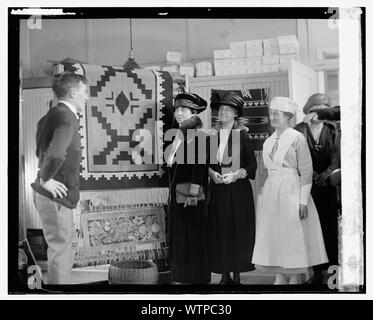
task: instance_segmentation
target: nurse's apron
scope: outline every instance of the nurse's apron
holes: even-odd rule
[[[263,144],[263,161],[268,170],[268,177],[263,188],[262,194],[258,196],[256,215],[256,239],[252,262],[257,265],[287,268],[304,268],[328,262],[323,239],[320,223],[315,205],[310,194],[308,204],[308,215],[306,219],[301,220],[299,216],[300,184],[300,179],[297,168],[288,168],[283,166],[285,156],[292,144],[300,133],[291,129],[283,133],[278,143],[278,148],[273,158],[269,156],[276,139],[274,134]]]

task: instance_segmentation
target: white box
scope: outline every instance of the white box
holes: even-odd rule
[[[233,51],[245,51],[246,49],[246,42],[244,41],[240,41],[238,42],[234,42],[230,43],[230,49]]]
[[[235,66],[233,67],[232,65],[231,71],[232,69],[232,74],[247,74],[247,67],[245,66]]]
[[[253,66],[248,66],[247,69],[247,73],[251,74],[252,73],[261,73],[262,71],[262,65],[251,65]]]
[[[299,44],[298,40],[295,35],[290,35],[286,36],[280,36],[278,37],[280,53],[281,54],[298,53],[299,51]]]
[[[196,72],[196,77],[207,76],[212,76],[213,74],[213,70],[212,63],[208,61],[203,61],[205,62],[199,62],[195,64]]]
[[[150,66],[144,67],[144,69],[149,70],[156,71],[160,71],[162,70],[161,66],[157,65],[153,65],[155,66]]]
[[[262,57],[248,57],[250,58],[246,58],[246,62],[247,66],[263,65],[262,64]]]
[[[186,75],[190,77],[194,77],[195,73],[195,68],[193,63],[184,63],[180,65],[179,69],[179,73],[182,75]]]
[[[167,54],[167,58],[166,56],[167,63],[172,64],[180,64],[181,62],[181,53],[179,52],[168,51]]]
[[[246,50],[232,50],[231,48],[230,53],[231,60],[232,59],[245,58],[246,56]]]
[[[215,75],[219,76],[220,75],[228,75],[232,74],[231,65],[231,59],[217,59],[219,60],[214,60],[214,63]]]
[[[162,66],[162,71],[165,71],[173,73],[178,73],[179,71],[179,66],[177,65],[164,65],[166,66]]]
[[[269,65],[263,65],[262,70],[262,72],[279,72],[280,70],[279,64],[271,64]]]
[[[214,50],[214,59],[230,59],[231,55],[231,50],[229,49],[224,49],[222,50]]]
[[[285,55],[280,55],[280,64],[288,64],[291,60],[295,60],[299,61],[299,54],[283,54]]]
[[[240,67],[240,68],[248,66],[247,65],[247,63],[246,58],[240,58],[236,59],[231,59],[231,66],[234,67]]]
[[[262,64],[264,65],[268,65],[279,64],[280,60],[280,56],[278,55],[264,55],[262,58]]]
[[[256,56],[263,56],[263,41],[261,40],[249,40],[251,41],[246,41],[246,55],[247,57]]]
[[[232,73],[232,67],[230,66],[219,66],[215,67],[215,74],[216,76],[231,75]]]
[[[279,42],[277,38],[272,38],[274,39],[263,39],[263,42],[264,56],[269,55],[279,55],[280,53],[279,46]]]
[[[214,60],[214,66],[217,67],[224,66],[224,67],[232,65],[231,64],[231,59],[216,59],[218,60]]]

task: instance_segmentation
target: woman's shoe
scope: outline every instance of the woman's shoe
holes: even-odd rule
[[[230,279],[230,274],[228,273],[224,274],[222,274],[221,281],[220,279],[219,285],[223,285],[232,284],[233,282],[231,278]]]
[[[240,274],[238,273],[234,273],[233,282],[234,285],[240,285]]]

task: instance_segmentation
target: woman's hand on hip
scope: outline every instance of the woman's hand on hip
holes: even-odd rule
[[[299,215],[301,220],[306,219],[308,215],[308,210],[306,205],[300,204],[299,207]]]

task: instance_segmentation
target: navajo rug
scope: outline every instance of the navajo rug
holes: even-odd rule
[[[90,99],[86,105],[85,112],[81,115],[82,160],[80,190],[122,189],[166,186],[162,168],[163,160],[163,128],[172,117],[172,77],[166,72],[139,69],[131,70],[125,70],[120,67],[81,64],[63,63],[59,65],[58,71],[70,71],[85,75],[88,80]]]
[[[268,106],[269,102],[269,88],[260,88],[256,89],[234,90],[222,90],[212,89],[211,91],[217,94],[221,99],[227,92],[235,92],[243,98],[244,102],[244,107],[242,111],[242,118],[245,124],[249,129],[249,134],[254,150],[261,150],[264,142],[271,132],[271,128],[269,120]],[[218,120],[218,110],[214,109],[212,111],[212,124],[214,125]]]

